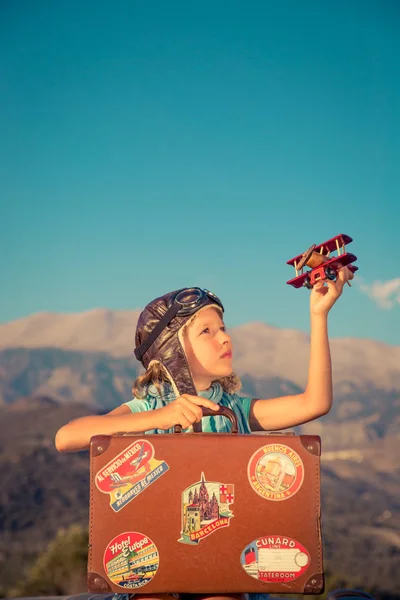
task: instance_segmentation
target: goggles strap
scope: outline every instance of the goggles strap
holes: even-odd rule
[[[167,326],[176,315],[179,311],[181,307],[178,303],[174,303],[167,311],[160,321],[157,324],[143,343],[139,347],[134,350],[134,354],[139,361],[141,361],[144,355],[160,334]]]

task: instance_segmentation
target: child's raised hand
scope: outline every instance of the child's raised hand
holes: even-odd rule
[[[156,409],[158,423],[157,428],[165,430],[173,427],[176,425],[181,425],[183,429],[187,429],[195,422],[200,422],[203,416],[202,407],[207,407],[217,412],[219,409],[219,405],[205,398],[186,394],[184,394],[160,409]]]
[[[338,270],[338,275],[336,281],[327,280],[323,282],[320,282],[314,285],[310,297],[310,309],[312,314],[326,315],[342,293],[345,283],[354,278],[354,273],[346,267],[343,267]]]

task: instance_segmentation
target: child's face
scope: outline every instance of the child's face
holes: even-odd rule
[[[184,331],[183,340],[186,355],[195,385],[198,391],[208,389],[212,381],[232,374],[232,349],[231,338],[225,331],[225,326],[219,311],[213,307],[209,307],[202,310]]]

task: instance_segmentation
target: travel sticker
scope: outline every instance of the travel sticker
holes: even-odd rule
[[[270,444],[258,449],[253,455],[248,464],[248,477],[251,485],[255,492],[264,498],[274,501],[281,501],[293,496],[299,489],[303,483],[304,475],[304,465],[299,455],[291,448],[285,445],[279,444]]]
[[[132,443],[113,459],[104,467],[98,471],[95,477],[95,482],[98,489],[102,492],[110,495],[110,505],[115,512],[117,512],[146,489],[150,485],[169,470],[169,467],[165,461],[156,460],[154,456],[155,452],[153,445],[147,440],[139,439]]]
[[[114,584],[124,588],[138,588],[143,586],[150,582],[156,574],[159,564],[159,554],[157,548],[151,539],[139,532],[126,532],[117,536],[108,544],[104,554],[103,564],[105,572],[108,577]]]
[[[289,582],[294,580],[301,576],[307,569],[311,560],[310,555],[306,548],[299,542],[291,538],[278,535],[270,535],[258,539],[246,546],[241,555],[241,563],[243,568],[248,575],[256,579],[267,583],[276,582]]]
[[[234,485],[214,481],[210,482],[205,480],[204,473],[201,473],[201,480],[185,489],[182,495],[182,523],[181,538],[177,540],[182,543],[193,544],[198,544],[201,540],[215,532],[219,529],[229,526],[230,519],[234,516],[229,506],[234,503]]]

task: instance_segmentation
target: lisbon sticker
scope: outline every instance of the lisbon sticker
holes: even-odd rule
[[[234,485],[213,481],[206,481],[203,473],[201,473],[201,480],[185,489],[182,495],[182,523],[181,538],[177,541],[188,544],[197,544],[202,540],[222,528],[229,526],[230,520],[234,515],[230,509],[230,505],[234,503]]]
[[[110,505],[115,512],[119,511],[169,470],[169,467],[165,461],[156,460],[154,456],[155,452],[154,447],[151,443],[143,439],[139,439],[132,443],[104,467],[98,471],[95,477],[95,482],[98,489],[102,492],[110,495]]]
[[[248,575],[256,579],[267,583],[276,582],[289,582],[294,580],[301,576],[307,569],[311,561],[310,555],[306,548],[299,542],[291,538],[278,535],[270,535],[258,539],[247,545],[241,555],[241,563],[243,568]]]
[[[159,564],[159,554],[156,546],[150,538],[138,532],[125,532],[115,537],[108,545],[105,551],[103,562],[105,572],[108,577],[114,584],[124,588],[138,588],[143,586],[150,582],[156,574]]]
[[[291,448],[285,445],[279,444],[269,444],[258,449],[251,458],[248,464],[248,477],[251,485],[255,492],[266,499],[274,501],[280,501],[285,500],[293,496],[299,489],[303,483],[304,475],[304,465],[299,455]]]

